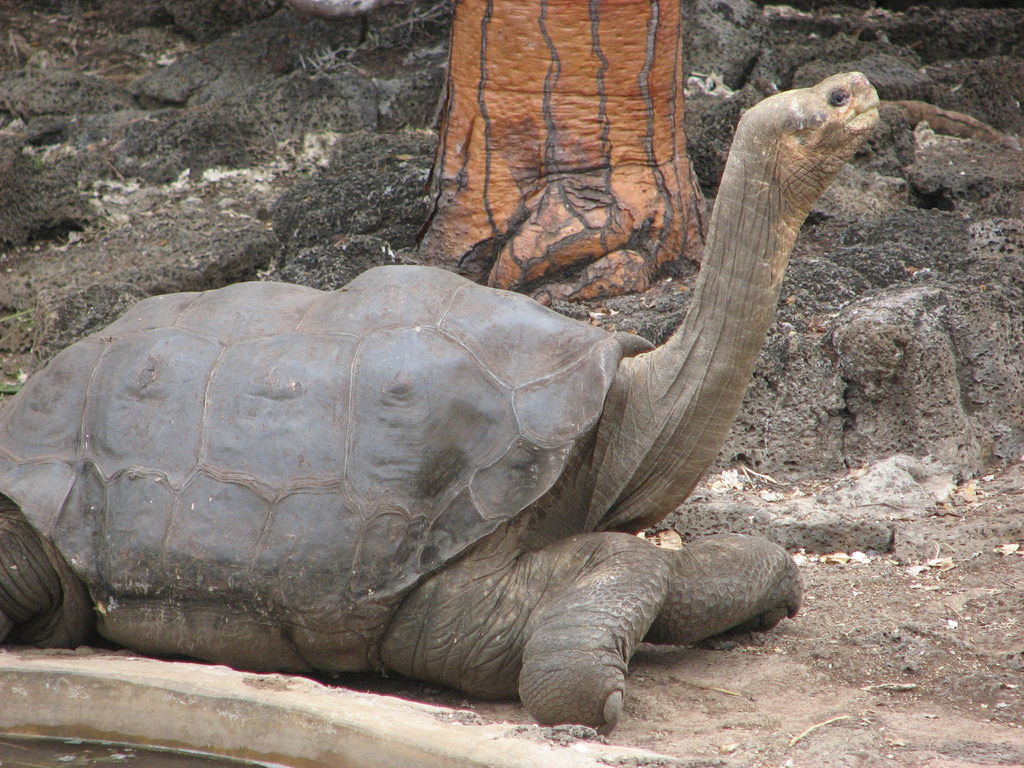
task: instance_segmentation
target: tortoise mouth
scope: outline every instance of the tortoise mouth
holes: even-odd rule
[[[875,127],[879,119],[878,104],[878,100],[875,99],[859,110],[847,121],[846,127],[849,132],[856,134],[863,133],[870,130]]]

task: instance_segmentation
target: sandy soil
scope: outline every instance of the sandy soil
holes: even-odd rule
[[[779,315],[736,431],[711,477],[665,524],[686,540],[702,530],[757,530],[788,545],[801,564],[808,594],[804,611],[768,634],[723,638],[692,648],[642,647],[633,660],[625,717],[608,741],[651,748],[687,766],[907,766],[936,768],[1024,765],[1024,468],[1020,349],[1024,340],[1024,162],[1012,139],[1024,131],[1024,13],[1001,8],[901,12],[855,7],[798,10],[736,3],[709,14],[694,71],[722,73],[714,96],[695,93],[688,106],[691,153],[710,197],[738,110],[774,82],[784,88],[856,65],[887,85],[886,99],[921,99],[975,115],[995,128],[997,140],[944,138],[890,110],[872,146],[813,213],[795,255]],[[425,210],[422,189],[433,141],[431,123],[444,61],[444,15],[430,2],[372,19],[366,30],[302,22],[258,4],[208,16],[189,14],[187,2],[0,2],[0,378],[10,390],[65,344],[100,327],[141,296],[256,278],[293,280],[333,288],[370,264],[403,259]],[[873,399],[857,361],[850,307],[910,306],[922,285],[946,303],[912,316],[903,372],[873,381],[882,392]],[[562,309],[590,321],[638,331],[656,341],[682,314],[689,274],[680,274],[645,295]],[[466,717],[531,722],[519,704],[468,702],[459,694],[408,681],[361,675],[338,683],[465,709]],[[951,369],[945,379],[923,375],[939,369],[946,340]],[[948,318],[949,334],[928,335],[932,317]],[[577,732],[526,732],[565,743]],[[912,454],[918,463],[886,463],[894,454]],[[361,186],[379,175],[388,192]]]

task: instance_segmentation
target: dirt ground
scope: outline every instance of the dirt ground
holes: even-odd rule
[[[1024,110],[1024,12],[1011,3],[934,3],[931,10],[895,3],[760,5],[733,0],[701,3],[687,116],[689,150],[710,201],[739,112],[774,88],[809,84],[832,72],[861,68],[889,102],[919,100],[975,116],[993,129],[958,137],[943,136],[896,104],[886,104],[876,136],[810,216],[794,255],[775,324],[742,412],[718,464],[690,500],[663,523],[681,541],[715,530],[757,531],[789,547],[802,567],[807,597],[802,613],[767,634],[720,638],[693,648],[642,647],[633,659],[625,715],[608,741],[652,749],[685,766],[905,766],[939,768],[1024,765],[1024,221]],[[435,137],[432,128],[445,67],[445,3],[398,6],[361,23],[308,22],[267,2],[207,4],[178,0],[0,0],[0,391],[11,391],[58,349],[99,328],[146,294],[214,287],[242,279],[282,279],[333,289],[372,264],[408,260],[426,210],[424,187]],[[669,276],[645,295],[557,308],[582,319],[660,340],[681,318],[696,267]],[[360,676],[333,682],[463,709],[465,718],[530,723],[520,704],[467,701],[459,694],[395,678]],[[569,742],[581,732],[525,730],[523,736]]]

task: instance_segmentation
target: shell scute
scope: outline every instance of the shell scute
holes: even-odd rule
[[[123,315],[105,328],[101,334],[110,337],[116,337],[139,331],[150,330],[172,326],[190,305],[203,294],[198,292],[184,292],[154,296],[147,298],[134,305]]]
[[[621,347],[613,338],[607,337],[600,343],[595,345],[588,355],[580,357],[569,367],[555,371],[550,375],[525,384],[514,392],[515,408],[523,434],[540,446],[556,448],[580,435],[601,411],[607,391],[612,381],[621,352]]]
[[[222,350],[221,345],[209,338],[172,327],[137,332],[112,340],[90,383],[82,421],[83,455],[94,460],[106,477],[123,468],[133,466],[157,470],[167,476],[172,485],[178,486],[196,465],[206,391],[213,368]]]
[[[119,472],[107,481],[103,525],[103,537],[99,559],[100,567],[111,593],[125,597],[152,598],[172,592],[161,565],[164,540],[177,503],[177,494],[161,475],[125,470]]]
[[[102,583],[102,554],[108,545],[105,539],[106,484],[95,464],[90,461],[79,461],[74,467],[74,482],[62,501],[50,534],[51,539],[75,570],[90,586]]]
[[[524,300],[522,296],[501,291],[491,291],[483,302],[478,289],[459,292],[454,298],[440,325],[441,330],[455,337],[477,356],[482,366],[507,383],[510,388],[516,388],[578,362],[590,354],[591,346],[607,342],[608,333],[601,329],[569,321],[535,302]]]
[[[417,577],[420,572],[419,558],[427,533],[427,521],[425,515],[415,514],[396,505],[385,505],[373,511],[365,523],[359,548],[352,563],[349,591],[356,598],[378,599],[390,596],[408,587]]]
[[[480,532],[488,533],[494,530],[500,522],[509,519],[512,515],[507,514],[495,519],[484,518],[479,507],[475,503],[469,488],[463,488],[438,514],[434,515],[419,558],[419,570],[425,573],[430,573],[459,554],[467,546],[466,537],[467,532],[473,533],[474,537],[470,543],[480,538]]]
[[[280,283],[249,282],[230,285],[219,289],[198,294],[179,315],[174,324],[180,328],[210,335],[226,345],[249,339],[290,331],[295,329],[313,302],[320,296],[321,292],[302,286]]]
[[[44,535],[50,536],[63,504],[76,478],[76,467],[73,461],[54,459],[24,463],[11,459],[0,452],[0,491],[19,504],[26,513],[34,527]]]
[[[348,414],[350,369],[357,342],[354,338],[288,332],[236,343],[225,351],[210,384],[204,434],[203,463],[220,473],[250,476],[282,493],[312,485],[339,482],[343,476]]]
[[[543,492],[552,486],[563,470],[571,448],[571,442],[553,450],[542,448],[521,437],[494,463],[477,471],[471,483],[471,489],[476,506],[487,519],[503,519],[509,507],[521,509],[536,501]]]
[[[22,461],[50,457],[72,460],[78,455],[81,445],[82,416],[85,409],[88,386],[96,366],[110,342],[92,336],[64,350],[47,365],[45,374],[31,377],[16,398],[17,407],[12,406],[0,411],[0,450]]]
[[[338,291],[322,294],[310,308],[299,327],[302,331],[350,333],[362,337],[385,328],[415,326],[436,326],[455,293],[471,284],[457,275],[428,267],[395,266],[376,268],[363,273]]]
[[[504,451],[515,431],[511,410],[511,396],[490,377],[462,349],[431,330],[416,327],[388,329],[373,335],[362,347],[354,364],[352,410],[359,427],[353,430],[347,477],[356,489],[384,489],[405,506],[423,506],[435,509],[451,494],[466,486],[477,467],[494,459]]]
[[[350,569],[342,565],[354,562],[364,531],[364,522],[354,502],[345,495],[331,490],[291,492],[275,502],[257,548],[253,564],[252,576],[266,600],[272,601],[274,611],[288,611],[300,615],[335,618],[344,611],[349,590]]]
[[[266,527],[272,503],[251,486],[222,479],[200,472],[189,480],[179,492],[175,510],[163,538],[159,579],[183,595],[200,595],[212,589],[225,601],[247,601],[252,595],[251,569],[262,533]]]

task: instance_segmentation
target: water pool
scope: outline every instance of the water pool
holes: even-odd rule
[[[161,750],[130,745],[86,741],[79,739],[66,739],[0,735],[0,768],[116,768],[120,766],[127,768],[268,768],[269,764],[238,760],[192,752],[173,750]]]

